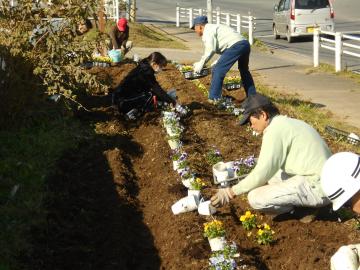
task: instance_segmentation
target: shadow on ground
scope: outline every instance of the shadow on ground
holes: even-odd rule
[[[139,190],[137,183],[137,178],[131,163],[131,158],[142,155],[143,149],[129,137],[118,135],[112,137],[94,134],[93,138],[87,138],[74,150],[63,155],[59,161],[53,174],[47,181],[48,196],[45,200],[47,215],[47,223],[40,228],[32,228],[33,245],[34,249],[25,257],[26,269],[143,269],[159,269],[160,261],[158,251],[154,246],[154,240],[150,231],[143,221],[143,214],[140,209],[136,196]]]

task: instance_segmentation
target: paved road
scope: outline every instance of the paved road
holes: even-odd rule
[[[221,10],[245,14],[249,12],[261,20],[257,21],[257,29],[254,35],[266,43],[271,47],[285,49],[309,56],[312,56],[312,40],[308,38],[301,38],[296,42],[289,45],[285,39],[275,40],[272,37],[271,20],[273,7],[277,0],[220,0],[213,0],[214,7],[220,7]],[[138,10],[138,17],[139,21],[159,22],[175,23],[175,13],[176,1],[182,6],[195,7],[206,7],[206,0],[181,0],[177,1],[169,0],[154,0],[150,1],[144,0],[137,0]],[[336,27],[337,31],[350,31],[348,32],[360,31],[360,0],[334,0],[335,17]],[[356,70],[360,71],[360,58],[354,59],[353,57],[343,56],[343,65],[352,70]],[[329,63],[334,65],[334,56],[332,51],[322,49],[320,55],[320,61]]]

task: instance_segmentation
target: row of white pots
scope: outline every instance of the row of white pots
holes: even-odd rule
[[[216,212],[215,208],[211,206],[210,201],[204,201],[201,197],[201,190],[193,190],[191,183],[196,180],[192,174],[189,178],[190,171],[188,167],[180,168],[180,161],[176,160],[173,160],[173,169],[179,173],[181,177],[182,184],[188,189],[188,195],[178,201],[172,206],[172,210],[174,214],[178,214],[198,209],[199,214],[206,215],[210,215]],[[164,115],[163,122],[166,129],[168,135],[172,136],[172,127],[181,127],[181,132],[183,129],[178,122],[180,119],[175,112],[164,112],[163,115]],[[169,145],[172,150],[179,149],[182,144],[180,140],[168,140]],[[185,111],[180,108],[179,111]],[[187,177],[184,176],[187,175]]]
[[[172,207],[172,210],[175,215],[198,209],[199,214],[204,215],[211,215],[216,212],[216,208],[213,207],[210,200],[204,201],[201,197],[201,190],[191,190],[191,181],[194,181],[194,177],[186,179],[182,179],[183,185],[188,188],[188,196],[185,197],[176,202]],[[213,252],[224,250],[227,245],[225,237],[217,237],[213,238],[208,238],[209,243],[210,247]],[[181,140],[168,140],[169,145],[172,150],[177,149],[181,146]],[[173,161],[173,169],[178,172],[184,169],[179,168],[179,161]],[[230,104],[231,107],[233,107],[232,112],[236,117],[240,114],[241,110]],[[164,125],[168,133],[171,137],[171,131],[167,127],[164,120]],[[175,62],[173,63],[178,67],[181,67]]]

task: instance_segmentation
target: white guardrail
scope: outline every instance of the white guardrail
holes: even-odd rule
[[[224,24],[234,28],[238,33],[242,33],[244,28],[248,33],[248,39],[250,44],[252,45],[254,41],[253,35],[255,28],[256,23],[254,21],[256,18],[250,15],[246,16],[242,16],[239,14],[233,14],[224,12],[220,12],[220,8],[218,8],[212,12],[212,21],[218,24]],[[194,8],[188,8],[177,6],[176,9],[176,26],[180,28],[181,18],[185,18],[188,23],[190,29],[193,25],[193,19],[198,16],[206,15],[208,10],[199,8],[198,9]]]
[[[322,31],[319,29],[315,29],[314,32],[313,53],[313,57],[314,67],[319,67],[319,52],[321,47],[328,50],[334,51],[335,55],[335,71],[338,72],[342,70],[342,63],[341,59],[343,54],[350,55],[355,57],[360,58],[360,37],[345,33],[341,32],[334,32]],[[334,36],[334,39],[327,38],[320,35],[322,34],[329,36]],[[346,41],[351,41],[352,43]]]
[[[125,5],[126,9],[125,13],[128,20],[129,15],[130,1],[132,0],[105,0],[104,6],[106,17],[115,21],[118,21],[121,16],[121,5]]]

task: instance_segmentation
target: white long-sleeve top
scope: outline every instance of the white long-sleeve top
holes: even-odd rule
[[[209,61],[214,54],[221,54],[228,48],[229,48],[236,43],[245,39],[242,35],[238,33],[232,28],[226,25],[206,24],[203,31],[202,40],[204,44],[205,50],[204,48],[204,53],[199,62],[203,66]]]
[[[314,128],[303,121],[279,115],[274,117],[264,131],[260,153],[256,166],[248,176],[232,187],[233,192],[237,195],[248,192],[255,188],[265,185],[275,174],[275,173],[281,169],[289,175],[298,175],[305,176],[311,185],[317,187],[320,197],[324,196],[320,186],[320,177],[322,168],[326,160],[331,156],[331,152],[325,142]]]

